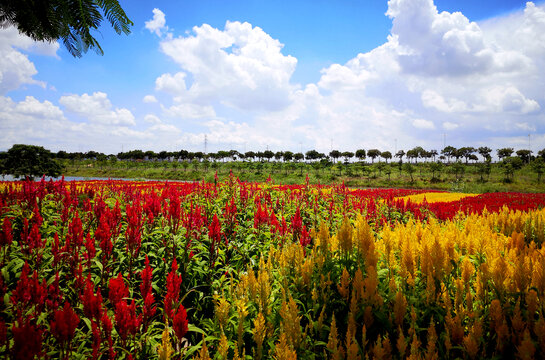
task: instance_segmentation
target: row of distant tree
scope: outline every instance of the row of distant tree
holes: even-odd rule
[[[173,152],[162,151],[157,153],[152,151],[135,150],[108,155],[99,152],[91,151],[85,153],[60,151],[55,154],[39,146],[18,144],[13,146],[6,152],[0,152],[0,173],[18,176],[40,176],[44,174],[51,176],[57,176],[63,171],[58,159],[79,160],[89,159],[100,162],[113,161],[171,161],[175,160],[188,161],[235,161],[239,160],[252,161],[268,161],[299,162],[303,161],[312,162],[324,161],[329,162],[336,162],[342,159],[348,164],[354,157],[362,162],[369,158],[373,164],[377,159],[387,162],[396,157],[402,163],[403,158],[407,159],[409,163],[416,163],[420,160],[435,162],[439,160],[449,162],[453,160],[458,164],[462,158],[466,163],[479,160],[477,153],[481,156],[484,163],[491,163],[491,154],[493,150],[487,147],[476,148],[470,147],[455,148],[449,145],[439,152],[435,150],[428,151],[419,146],[407,151],[401,150],[392,155],[389,151],[381,151],[377,149],[359,149],[354,152],[333,150],[327,154],[314,150],[310,150],[305,153],[294,153],[290,151],[281,151],[275,152],[268,150],[261,152],[250,151],[242,153],[235,150],[214,152],[206,154],[202,152],[191,152],[184,150]],[[523,149],[516,151],[512,148],[502,148],[496,150],[497,157],[506,165],[518,168],[536,158],[543,165],[545,157],[545,149],[538,151],[537,157],[532,155],[532,151]]]
[[[373,164],[375,160],[387,162],[394,158],[401,160],[405,157],[409,162],[428,161],[459,161],[463,159],[466,163],[470,161],[479,161],[480,154],[482,161],[491,161],[493,150],[488,147],[466,147],[456,148],[452,146],[447,146],[440,151],[434,150],[427,150],[418,146],[406,151],[400,150],[393,154],[389,151],[381,151],[377,149],[359,149],[354,152],[333,150],[327,154],[314,150],[310,150],[305,153],[286,151],[280,151],[274,152],[270,150],[254,152],[255,151],[240,152],[236,150],[220,151],[207,153],[201,152],[192,152],[184,150],[170,152],[166,151],[157,152],[151,151],[134,150],[108,155],[94,151],[84,152],[72,152],[60,151],[53,155],[59,159],[69,159],[73,160],[82,159],[105,160],[113,158],[121,160],[145,160],[149,161],[182,160],[190,161],[194,160],[229,161],[243,160],[256,161],[269,161],[273,160],[286,162],[295,161],[318,161],[326,159],[336,162],[341,159],[348,163],[353,160],[364,161],[369,159]],[[497,157],[501,160],[515,155],[525,163],[529,163],[534,158],[532,151],[527,149],[521,149],[516,151],[512,148],[501,148],[496,150]],[[545,159],[545,149],[538,151],[537,156]]]

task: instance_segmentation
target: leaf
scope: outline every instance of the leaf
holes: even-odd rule
[[[188,324],[188,331],[190,332],[194,332],[199,333],[206,336],[206,334],[203,330],[192,324]]]

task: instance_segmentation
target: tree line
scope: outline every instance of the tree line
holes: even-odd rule
[[[58,159],[83,160],[83,159],[106,160],[114,158],[118,160],[164,161],[183,160],[190,161],[194,160],[227,161],[247,160],[252,161],[273,161],[294,162],[304,161],[311,162],[325,160],[350,162],[356,159],[360,162],[370,160],[373,164],[375,160],[388,162],[395,158],[399,161],[404,158],[410,162],[418,163],[418,161],[438,161],[447,162],[464,160],[466,164],[470,161],[477,162],[481,160],[484,162],[492,160],[492,149],[488,147],[466,147],[456,148],[452,146],[447,146],[440,151],[436,150],[426,150],[420,146],[418,146],[406,151],[400,150],[393,154],[389,151],[381,151],[377,149],[359,149],[355,151],[345,151],[333,150],[326,154],[315,150],[310,150],[305,152],[279,151],[274,152],[270,150],[240,152],[236,150],[222,150],[215,152],[204,153],[199,151],[193,152],[185,150],[175,151],[164,151],[156,152],[152,151],[134,150],[107,155],[96,151],[82,152],[71,152],[61,151],[51,154]],[[514,156],[526,164],[535,159],[531,150],[526,149],[514,150],[514,148],[501,148],[496,150],[497,157],[501,160]],[[537,152],[537,157],[545,158],[545,148]]]
[[[466,147],[456,148],[452,146],[447,146],[440,151],[434,150],[427,150],[420,146],[415,147],[406,151],[400,150],[393,154],[389,151],[381,151],[377,149],[359,149],[355,151],[346,151],[332,150],[328,154],[312,150],[305,152],[278,151],[274,152],[270,150],[240,152],[236,150],[209,152],[193,152],[185,150],[156,152],[152,151],[134,150],[107,155],[103,153],[94,151],[82,152],[68,152],[63,150],[56,152],[52,152],[40,146],[17,144],[5,152],[0,152],[0,173],[18,176],[59,176],[62,172],[62,161],[92,160],[102,164],[109,162],[125,161],[152,162],[160,161],[165,162],[229,162],[233,161],[258,162],[274,162],[297,163],[301,162],[329,164],[342,163],[348,164],[356,160],[361,164],[380,162],[386,163],[396,161],[400,166],[405,158],[405,164],[416,164],[420,161],[435,164],[448,163],[461,164],[462,160],[467,164],[471,161],[485,166],[491,163],[493,150],[488,147]],[[495,151],[501,163],[509,173],[531,162],[534,167],[543,168],[545,163],[545,149],[539,150],[536,157],[529,149],[500,148]]]

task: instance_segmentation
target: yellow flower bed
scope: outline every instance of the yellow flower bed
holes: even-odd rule
[[[456,193],[427,192],[429,193],[424,193],[413,195],[396,198],[397,199],[402,199],[406,201],[410,199],[412,203],[418,203],[418,204],[423,202],[425,198],[428,203],[441,202],[450,202],[457,201],[463,198],[468,197],[472,197],[480,195],[478,194]]]

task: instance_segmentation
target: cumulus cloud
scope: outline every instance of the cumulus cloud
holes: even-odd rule
[[[173,75],[166,73],[157,78],[155,83],[156,87],[156,90],[163,91],[170,94],[179,96],[187,94],[187,87],[185,81],[187,74],[183,72],[179,72]]]
[[[132,113],[127,108],[117,108],[112,110],[112,105],[105,92],[95,92],[91,95],[85,93],[81,95],[76,94],[63,96],[59,99],[59,103],[63,105],[70,112],[77,114],[93,123],[99,123],[105,125],[112,125],[131,126],[135,125],[135,119]]]
[[[442,125],[445,130],[454,130],[458,128],[459,126],[458,124],[450,122],[446,121],[448,122],[443,122],[443,124]]]
[[[100,122],[79,122],[70,120],[64,113],[62,109],[49,101],[41,101],[31,96],[27,96],[24,100],[17,102],[8,97],[0,96],[0,134],[0,149],[7,149],[16,143],[38,144],[55,151],[59,150],[80,151],[96,150],[108,153],[116,153],[122,150],[122,146],[125,150],[140,148],[158,150],[165,150],[165,144],[173,144],[178,141],[181,130],[171,124],[163,123],[157,116],[149,114],[144,117],[145,121],[152,124],[146,127],[137,128]]]
[[[155,96],[153,95],[147,95],[141,100],[145,103],[156,103],[158,102]]]
[[[158,36],[163,36],[161,35],[167,31],[168,31],[168,27],[166,26],[166,22],[165,15],[162,11],[157,8],[153,8],[153,18],[150,20],[145,22],[145,28],[149,30],[150,32],[154,33]]]
[[[144,116],[144,121],[148,122],[149,123],[156,124],[160,124],[161,122],[160,118],[155,115],[151,114],[148,114]]]
[[[366,53],[359,54],[344,65],[334,64],[322,71],[321,79],[317,84],[320,90],[327,90],[328,98],[333,99],[341,94],[344,102],[354,104],[355,108],[362,102],[374,105],[378,113],[401,113],[404,123],[420,129],[439,132],[434,123],[434,119],[442,119],[442,130],[457,131],[459,145],[476,141],[474,134],[498,138],[497,133],[516,133],[522,131],[522,126],[514,124],[534,124],[535,131],[545,131],[545,117],[541,105],[545,99],[542,89],[545,85],[545,75],[543,70],[545,63],[545,41],[539,41],[545,32],[545,9],[528,2],[526,10],[479,24],[472,22],[460,13],[439,12],[431,0],[389,0],[387,15],[392,19],[393,27],[386,43]],[[388,127],[373,134],[374,138],[403,137],[404,126]],[[422,138],[420,133],[409,130],[408,146],[429,142],[429,138]],[[347,127],[351,117],[346,117],[342,122]],[[368,118],[367,123],[373,122]]]
[[[396,36],[401,47],[398,52],[399,62],[405,72],[433,76],[458,76],[476,73],[482,74],[492,71],[510,71],[523,61],[526,57],[489,47],[485,42],[482,30],[477,23],[471,22],[460,12],[450,13],[446,11],[439,13],[432,0],[389,0],[388,5],[388,10],[386,14],[393,19],[392,35]]]
[[[197,119],[212,118],[216,116],[215,109],[211,106],[205,106],[197,104],[190,103],[186,103],[179,101],[172,106],[167,108],[163,107],[163,109],[167,116],[180,119]]]
[[[183,71],[174,75],[164,74],[157,79],[155,88],[177,95],[186,97],[191,102],[205,104],[220,102],[225,105],[245,110],[259,110],[274,111],[288,106],[294,86],[289,81],[295,69],[297,61],[294,57],[282,54],[283,44],[266,33],[260,27],[253,27],[250,23],[232,22],[228,21],[223,31],[205,24],[193,28],[193,34],[164,40],[160,43],[162,51],[178,64]],[[191,82],[187,83],[187,74],[191,74]]]
[[[22,84],[31,84],[45,86],[43,82],[38,81],[33,78],[37,73],[35,66],[29,59],[27,55],[20,51],[21,50],[30,53],[52,56],[56,56],[56,52],[59,47],[58,43],[37,42],[24,35],[20,34],[15,27],[9,27],[7,28],[0,28],[0,57],[3,61],[0,61],[0,95],[19,88]]]
[[[516,87],[512,86],[504,87],[506,86],[497,86],[485,90],[483,95],[491,108],[499,112],[505,112],[523,114],[533,113],[541,109],[540,108],[539,104],[534,100],[526,98]]]
[[[477,23],[458,12],[439,12],[431,0],[389,0],[387,14],[392,20],[392,29],[385,43],[365,53],[356,54],[344,64],[333,64],[322,70],[317,83],[300,85],[293,83],[292,77],[298,60],[283,51],[283,44],[256,26],[246,23],[228,21],[222,30],[203,24],[180,36],[168,34],[164,13],[155,10],[153,19],[146,23],[146,28],[159,36],[160,50],[180,67],[156,77],[154,90],[162,92],[169,103],[161,101],[161,113],[139,116],[124,108],[114,107],[105,93],[62,96],[59,102],[64,108],[32,98],[17,103],[3,98],[1,106],[9,108],[0,125],[0,131],[15,125],[7,118],[30,119],[44,118],[62,122],[58,127],[86,139],[95,139],[106,146],[123,142],[128,147],[159,149],[181,147],[201,149],[206,133],[210,148],[249,150],[277,149],[329,151],[331,146],[343,150],[378,148],[382,150],[407,149],[419,145],[429,149],[441,149],[445,133],[450,145],[503,147],[524,142],[528,133],[545,134],[545,72],[545,6],[528,3],[523,11]],[[36,69],[30,65],[7,88],[33,81]],[[545,146],[545,136],[532,136],[533,146]],[[88,121],[66,121],[66,115],[77,115]],[[158,101],[152,94],[141,99],[147,105]]]
[[[432,121],[423,119],[415,119],[412,121],[412,125],[417,128],[422,129],[434,129],[435,127],[434,123]]]

